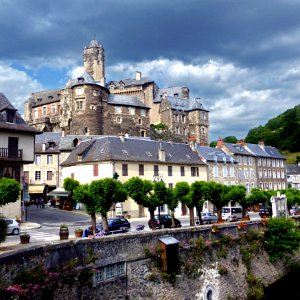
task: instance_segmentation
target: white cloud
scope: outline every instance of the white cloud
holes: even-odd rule
[[[23,113],[24,101],[27,100],[30,95],[33,91],[39,91],[43,89],[40,83],[36,80],[27,75],[25,72],[17,70],[5,64],[0,63],[0,90],[9,100],[16,109],[18,109],[18,112],[22,114]]]

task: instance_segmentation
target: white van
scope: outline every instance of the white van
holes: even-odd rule
[[[222,212],[222,219],[225,221],[236,221],[242,219],[242,207],[223,207]]]

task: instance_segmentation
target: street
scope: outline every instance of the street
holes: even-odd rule
[[[66,224],[69,228],[70,238],[74,237],[74,229],[77,227],[86,228],[91,224],[91,220],[88,214],[81,210],[68,211],[50,207],[38,208],[34,205],[32,205],[27,208],[27,222],[39,223],[42,227],[25,231],[30,234],[30,242],[42,242],[58,240],[59,238],[59,228],[61,224]],[[136,225],[145,225],[144,231],[150,231],[148,224],[148,218],[135,218],[133,219],[129,219],[131,226],[131,231],[135,231]],[[14,236],[8,235],[6,241],[7,243],[14,242],[19,242],[19,236]],[[183,226],[189,226],[189,218],[187,216],[179,218]],[[100,213],[97,217],[97,222],[101,221]]]

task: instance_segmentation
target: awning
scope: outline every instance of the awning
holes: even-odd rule
[[[45,186],[46,185],[29,185],[28,188],[28,193],[31,194],[43,194]]]
[[[64,188],[60,187],[57,188],[47,194],[48,197],[68,197],[69,195],[70,194],[66,191],[65,190]]]

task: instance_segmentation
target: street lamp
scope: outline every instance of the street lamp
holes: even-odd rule
[[[156,182],[163,182],[163,175],[161,174],[154,174],[153,176],[153,180],[154,184]],[[161,229],[161,219],[160,217],[161,207],[159,204],[158,209],[158,214],[159,226]]]

